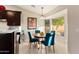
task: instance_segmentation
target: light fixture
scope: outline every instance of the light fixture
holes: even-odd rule
[[[41,7],[42,14],[41,15],[40,19],[45,19],[44,12],[43,14],[44,8],[45,7]]]

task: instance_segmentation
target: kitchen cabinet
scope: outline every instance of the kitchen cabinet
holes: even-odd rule
[[[0,33],[0,54],[14,54],[19,52],[19,46],[17,41],[15,32],[9,32],[8,34],[8,30],[6,34],[6,32],[2,33]]]
[[[6,11],[0,11],[0,19],[6,19]]]
[[[1,19],[6,19],[7,21],[7,25],[10,26],[20,26],[21,24],[21,11],[14,11],[10,10],[6,10],[4,11],[0,11],[0,19],[3,20]]]
[[[10,26],[20,26],[21,22],[21,12],[19,11],[9,11],[11,10],[7,11],[6,17],[7,21],[7,25]]]

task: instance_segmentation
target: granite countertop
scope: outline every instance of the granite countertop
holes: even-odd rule
[[[4,30],[0,30],[0,33],[11,33],[17,30],[13,29],[15,30],[7,30],[9,29],[6,30],[2,29]]]

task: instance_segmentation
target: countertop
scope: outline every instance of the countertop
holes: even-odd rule
[[[0,30],[0,33],[11,33],[17,30],[14,29],[12,30],[5,29],[7,30],[2,29],[4,30]]]

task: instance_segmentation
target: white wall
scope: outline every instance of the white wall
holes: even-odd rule
[[[69,46],[68,49],[69,47],[69,52],[72,53],[79,53],[79,5],[77,6],[68,6],[69,12],[68,16],[69,22],[68,21],[69,27],[69,44],[68,42]]]

